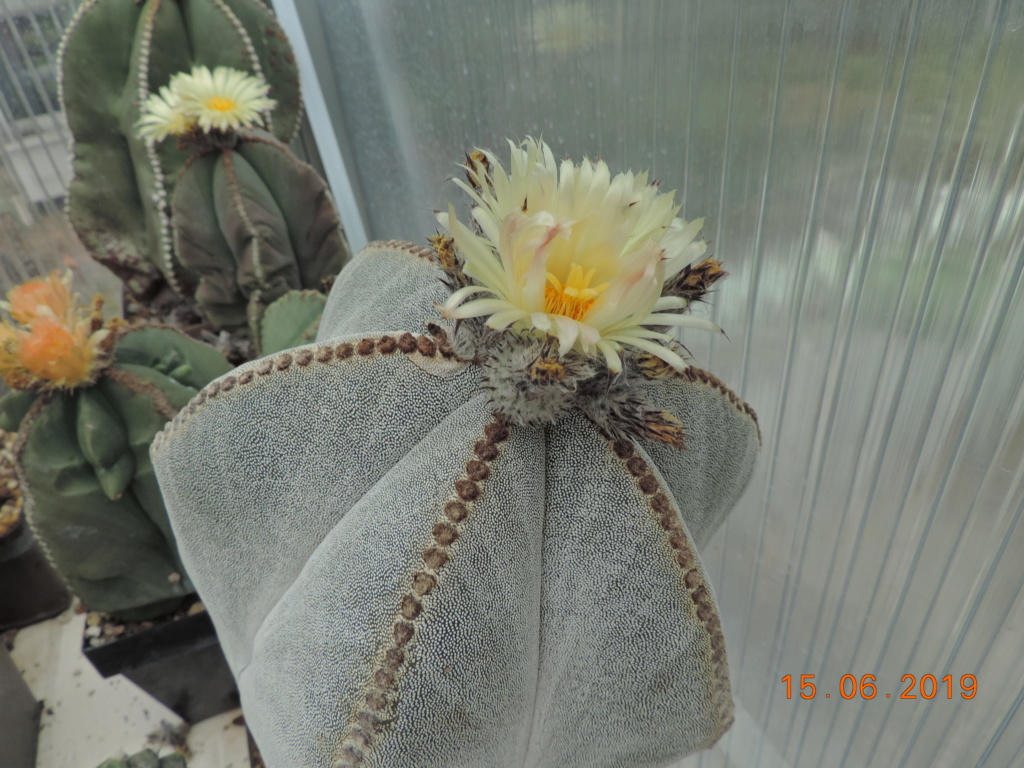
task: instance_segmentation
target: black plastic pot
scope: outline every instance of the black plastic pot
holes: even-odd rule
[[[235,682],[219,644],[209,615],[204,612],[163,623],[94,648],[83,644],[83,652],[100,674],[105,678],[120,673],[191,724],[240,706]]]
[[[42,705],[32,695],[4,646],[0,644],[0,715],[0,745],[3,745],[0,760],[4,766],[15,768],[28,768],[35,766],[39,723]]]
[[[70,605],[71,597],[60,578],[49,565],[41,548],[22,517],[13,528],[0,538],[0,631],[21,627],[49,618],[62,612]]]

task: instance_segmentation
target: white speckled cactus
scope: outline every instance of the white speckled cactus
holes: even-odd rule
[[[328,301],[316,341],[242,366],[204,389],[153,444],[154,462],[186,566],[208,607],[240,687],[245,715],[269,768],[506,768],[510,766],[662,766],[714,743],[731,724],[733,708],[719,611],[698,551],[740,496],[752,471],[760,439],[753,411],[710,374],[623,354],[621,376],[572,381],[575,350],[532,360],[528,385],[497,363],[517,357],[517,344],[550,344],[531,331],[482,333],[471,318],[456,325],[451,279],[464,274],[450,263],[443,238],[435,251],[401,243],[373,243],[340,275]],[[545,394],[527,408],[509,406],[500,378],[525,394],[553,386],[568,394],[556,408]],[[636,401],[662,409],[639,433],[625,415]],[[687,447],[671,434],[682,423]]]

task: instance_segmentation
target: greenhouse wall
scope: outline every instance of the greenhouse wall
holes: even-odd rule
[[[483,0],[277,0],[277,8],[303,65],[312,132],[352,241],[403,238],[422,243],[437,227],[433,211],[463,204],[452,178],[465,152],[480,146],[507,157],[506,138],[543,137],[560,155],[601,157],[616,171],[649,170],[682,204],[681,216],[705,219],[705,237],[731,276],[720,284],[705,311],[728,335],[683,334],[694,363],[724,380],[758,411],[763,441],[758,471],[739,505],[703,551],[722,614],[737,705],[736,725],[713,749],[679,764],[687,768],[804,768],[1013,766],[1024,764],[1024,358],[1024,98],[1024,0],[746,0],[659,2]],[[53,79],[57,41],[75,3],[0,0],[0,290],[64,264],[78,269],[84,286],[116,293],[116,284],[88,259],[62,215],[67,137]]]

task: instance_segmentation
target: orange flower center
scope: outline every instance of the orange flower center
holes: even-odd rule
[[[44,317],[36,320],[27,336],[22,339],[18,357],[24,368],[40,378],[51,380],[66,379],[70,381],[83,381],[89,376],[89,359],[71,332],[63,323],[51,318]]]
[[[584,275],[582,268],[578,264],[572,263],[568,279],[564,284],[550,272],[546,273],[548,284],[545,289],[545,311],[549,314],[561,315],[579,321],[583,319],[595,303],[599,295],[608,287],[609,282],[591,288],[590,284],[595,270],[591,269]]]
[[[233,99],[222,96],[214,96],[207,100],[206,104],[207,108],[215,111],[226,112],[235,109],[236,103]]]

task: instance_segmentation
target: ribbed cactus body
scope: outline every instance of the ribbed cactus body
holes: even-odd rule
[[[154,464],[186,565],[205,601],[239,685],[247,720],[268,768],[364,768],[654,767],[713,744],[730,724],[733,707],[719,610],[698,550],[736,502],[750,477],[760,442],[756,420],[750,409],[711,375],[691,369],[644,382],[650,401],[684,423],[686,451],[645,439],[610,439],[576,408],[540,427],[516,426],[496,414],[476,362],[460,358],[446,340],[454,331],[434,307],[450,294],[431,252],[407,244],[377,243],[369,247],[337,278],[315,342],[246,364],[207,386],[153,443]]]
[[[220,326],[239,326],[249,322],[255,327],[266,305],[293,289],[318,289],[325,277],[336,275],[349,256],[348,246],[341,232],[340,221],[328,188],[311,167],[297,159],[288,148],[265,133],[244,133],[234,148],[199,156],[188,163],[175,190],[172,207],[176,254],[184,266],[199,278],[194,298],[208,319]]]
[[[68,213],[77,232],[96,257],[141,292],[161,271],[177,289],[187,293],[195,279],[173,258],[168,206],[178,171],[189,155],[170,140],[151,146],[136,136],[135,125],[146,97],[168,83],[172,75],[201,64],[211,67],[222,65],[263,75],[271,87],[271,95],[278,103],[272,118],[271,133],[287,143],[297,129],[301,108],[297,68],[288,42],[270,11],[257,0],[85,0],[69,27],[61,49],[61,93],[73,140],[74,178],[69,189]]]
[[[5,428],[21,430],[18,459],[29,521],[59,573],[88,608],[131,618],[144,618],[167,611],[193,590],[181,564],[149,456],[149,445],[173,411],[185,404],[204,384],[230,368],[225,359],[213,349],[169,329],[147,328],[126,333],[115,348],[115,361],[93,385],[32,398],[31,404],[23,392],[13,393],[0,402]]]

